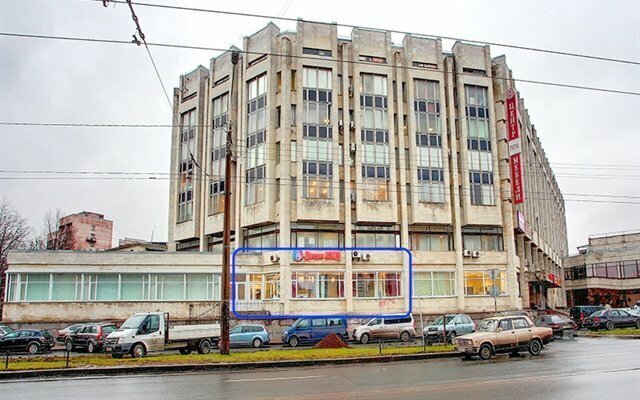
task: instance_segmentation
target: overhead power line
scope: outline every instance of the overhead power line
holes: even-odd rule
[[[515,78],[505,78],[493,76],[491,79],[517,82],[542,85],[575,89],[619,94],[640,96],[640,92],[629,91],[614,89],[561,83],[555,82]],[[84,42],[110,44],[135,45],[134,42],[120,40],[88,38],[61,36],[31,34],[7,32],[0,32],[0,36],[26,38]],[[209,51],[226,52],[230,49],[212,47],[146,42],[147,46]],[[238,50],[239,53],[247,54],[294,58],[318,61],[318,58],[312,56],[298,55],[289,55],[274,53],[267,53],[242,50]],[[367,65],[373,65],[369,62],[356,60],[332,60],[327,61],[336,63],[341,62],[350,64]],[[424,71],[424,68],[416,67],[412,66],[394,65],[393,68],[409,70]],[[472,73],[455,72],[456,75],[478,77]],[[442,71],[432,71],[444,74],[454,74],[454,72]]]
[[[359,29],[379,31],[387,31],[401,34],[428,38],[449,40],[465,42],[475,44],[495,46],[537,52],[602,61],[635,65],[640,65],[640,61],[628,60],[587,54],[532,47],[498,42],[485,41],[456,37],[433,34],[429,34],[406,31],[364,26],[346,23],[317,21],[313,20],[306,20],[302,19],[302,21],[317,24],[333,26],[340,26],[353,29]],[[190,7],[140,2],[133,2],[133,4],[145,7],[195,12],[212,13],[214,14],[256,18],[294,22],[300,21],[298,18],[252,13]],[[125,3],[125,0],[109,0],[114,3]],[[87,0],[93,2],[102,2],[102,0]]]

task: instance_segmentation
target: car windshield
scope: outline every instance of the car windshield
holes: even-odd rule
[[[234,334],[241,333],[242,327],[243,326],[237,326],[232,329],[231,328],[230,334]]]
[[[483,321],[482,321],[478,327],[477,331],[482,332],[494,332],[496,328],[497,324],[497,320],[488,319]]]
[[[601,311],[597,311],[591,314],[590,317],[597,317],[602,316],[602,314],[606,311],[604,310],[599,310]]]
[[[554,323],[563,323],[566,321],[563,318],[555,315],[551,316],[551,321]]]
[[[14,331],[14,332],[8,334],[3,337],[4,339],[8,339],[18,337],[18,336],[20,332],[18,332]]]
[[[439,318],[435,320],[432,324],[433,325],[442,325],[443,323],[443,317],[439,317]],[[455,316],[451,315],[448,315],[444,318],[446,318],[446,324],[448,324],[452,321]]]
[[[134,315],[130,317],[122,324],[121,328],[124,329],[135,329],[139,328],[142,323],[145,319],[147,315]]]
[[[371,320],[365,325],[369,326],[380,325],[382,321],[381,320],[380,318],[375,318]]]
[[[7,334],[10,333],[14,332],[15,330],[7,326],[3,326],[2,328]]]

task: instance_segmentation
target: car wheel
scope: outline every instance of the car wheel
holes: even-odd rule
[[[606,325],[606,329],[610,331],[614,329],[615,327],[615,325],[613,321],[607,321],[605,327]]]
[[[40,346],[36,343],[30,343],[27,347],[27,352],[30,354],[36,354],[40,350]]]
[[[179,353],[182,355],[186,355],[191,354],[192,350],[190,349],[192,348],[187,347],[179,349]]]
[[[210,344],[212,343],[207,340],[204,340],[200,342],[198,349],[198,353],[201,354],[209,354],[211,350],[212,345]]]
[[[370,340],[370,335],[366,333],[365,333],[361,335],[360,339],[360,343],[363,344],[368,344]]]
[[[68,339],[65,342],[65,349],[68,351],[72,351],[74,348],[72,340]]]
[[[292,347],[297,347],[299,344],[299,338],[296,336],[291,336],[288,341],[288,344]]]
[[[113,354],[110,356],[114,359],[121,359],[123,358],[123,354]]]
[[[484,343],[486,344],[481,345],[478,354],[481,360],[487,360],[491,358],[493,354],[493,353],[491,345]]]
[[[528,350],[530,354],[535,356],[539,355],[542,349],[542,345],[540,341],[538,339],[534,339],[530,341],[528,348]]]
[[[402,332],[400,336],[400,340],[403,342],[406,342],[410,340],[411,336],[409,332],[405,331],[403,332]]]
[[[455,331],[453,331],[449,333],[448,338],[449,341],[452,345],[453,343],[453,342],[456,337],[457,336]]]
[[[637,329],[640,329],[640,319],[636,321],[635,325]]]
[[[131,354],[133,358],[143,358],[146,354],[146,350],[143,344],[137,344],[131,349]]]
[[[90,353],[94,353],[96,349],[94,344],[92,343],[94,342],[89,342],[87,346],[87,352]]]
[[[262,347],[262,343],[263,343],[261,339],[259,338],[255,338],[254,340],[253,338],[252,344],[254,348],[258,348]]]

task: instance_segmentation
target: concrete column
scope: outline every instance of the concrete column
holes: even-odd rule
[[[349,61],[351,54],[350,47],[346,43],[342,45],[342,83],[341,81],[343,97],[342,101],[343,117],[343,154],[345,202],[344,203],[345,247],[349,248],[355,246],[352,242],[352,225],[351,190],[351,169],[350,136],[351,132],[350,125],[350,116],[349,77],[352,73]],[[348,251],[345,255],[345,288],[346,308],[348,313],[354,312],[353,297],[352,260]]]
[[[516,236],[517,253],[519,257],[520,285],[520,289],[521,303],[523,308],[528,308],[529,302],[529,296],[527,275],[528,267],[526,267],[526,262],[528,255],[523,233]]]

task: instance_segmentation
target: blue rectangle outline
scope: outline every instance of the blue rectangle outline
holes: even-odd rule
[[[296,247],[241,247],[233,250],[231,264],[232,268],[231,275],[231,309],[234,316],[239,319],[252,320],[276,320],[306,318],[337,318],[354,319],[377,318],[403,318],[408,317],[412,314],[413,300],[413,265],[412,254],[410,250],[404,247],[336,247],[318,248]],[[286,314],[274,316],[273,315],[239,314],[236,310],[236,278],[236,255],[240,252],[290,251],[297,251],[295,250],[317,251],[403,251],[408,255],[409,265],[409,271],[408,275],[409,283],[409,307],[407,312],[403,314],[304,314],[292,315]]]

